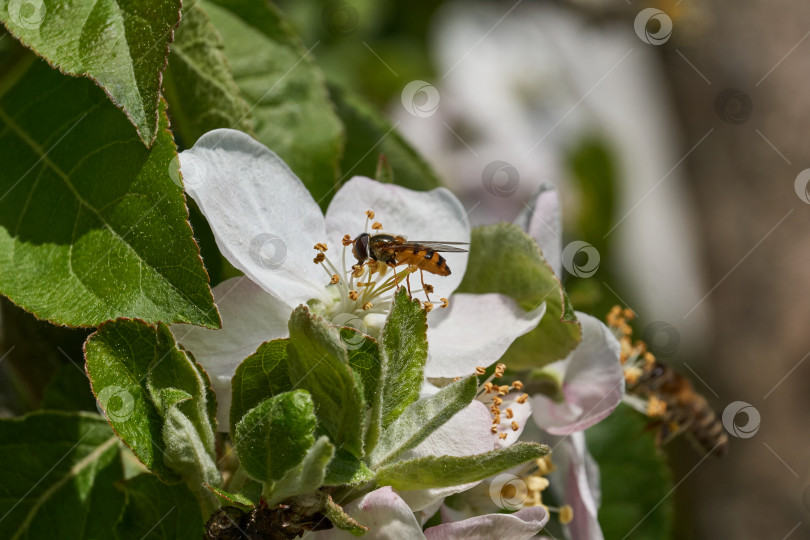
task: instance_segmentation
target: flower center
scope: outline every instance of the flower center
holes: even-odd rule
[[[497,378],[503,377],[506,367],[504,363],[499,363],[492,374],[480,385],[476,396],[477,400],[482,402],[489,407],[493,419],[492,423],[491,432],[498,435],[501,440],[507,439],[508,431],[517,431],[521,428],[515,417],[512,407],[517,404],[523,405],[529,397],[526,393],[516,394],[523,389],[523,382],[516,380],[509,385],[496,385],[492,381]],[[476,367],[476,375],[484,376],[486,368]]]

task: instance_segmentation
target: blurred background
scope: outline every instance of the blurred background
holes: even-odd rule
[[[806,132],[810,123],[810,94],[804,91],[810,72],[810,4],[793,0],[745,2],[681,0],[475,1],[277,1],[330,79],[358,92],[380,107],[466,204],[473,225],[513,220],[543,182],[555,183],[563,196],[564,246],[570,246],[565,285],[575,308],[602,317],[617,303],[636,312],[635,335],[647,341],[655,354],[691,380],[719,414],[736,401],[752,407],[736,422],[757,428],[731,436],[726,458],[705,457],[680,439],[664,448],[672,479],[663,496],[642,497],[643,479],[622,454],[622,441],[615,441],[612,457],[592,446],[606,479],[602,494],[616,523],[606,527],[606,538],[657,538],[655,519],[673,525],[675,538],[810,538],[810,360],[810,276],[804,268],[810,261],[810,166]],[[80,406],[93,407],[92,397],[60,392],[58,386],[82,375],[81,345],[88,332],[55,327],[38,322],[2,300],[2,357],[12,369],[29,370],[23,377],[0,377],[3,412],[12,414],[38,407],[44,399],[88,401]],[[624,508],[616,484],[624,479],[639,486],[637,508]],[[629,444],[643,433],[635,428],[621,432]],[[25,379],[31,388],[10,387]]]
[[[810,429],[810,360],[810,276],[805,270],[810,254],[807,137],[810,120],[810,94],[804,91],[810,72],[810,3],[793,1],[665,0],[650,3],[633,0],[548,2],[512,1],[496,2],[281,2],[329,76],[365,95],[381,107],[467,204],[473,224],[512,219],[541,181],[556,183],[564,200],[565,245],[578,240],[596,248],[598,260],[588,259],[590,249],[573,260],[579,268],[599,268],[590,278],[567,276],[566,285],[575,308],[603,316],[614,303],[629,307],[637,313],[636,336],[649,341],[655,354],[690,378],[719,414],[732,402],[751,404],[760,417],[759,429],[746,438],[732,436],[727,457],[706,459],[681,440],[666,447],[674,488],[666,499],[648,504],[651,512],[669,505],[677,538],[810,538]]]

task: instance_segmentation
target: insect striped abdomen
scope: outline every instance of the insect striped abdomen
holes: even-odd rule
[[[438,253],[433,250],[429,250],[415,248],[397,253],[397,263],[415,266],[427,272],[443,276],[450,275],[451,271],[444,258]]]

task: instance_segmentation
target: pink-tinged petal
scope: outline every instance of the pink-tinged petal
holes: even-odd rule
[[[523,392],[512,392],[503,397],[504,402],[500,409],[504,411],[501,416],[501,421],[498,425],[498,436],[495,446],[496,449],[505,448],[517,442],[524,429],[525,425],[532,413],[531,406],[528,400],[521,404],[514,400],[521,396]],[[500,433],[505,433],[507,438],[503,439],[500,438]],[[512,413],[512,417],[505,413],[508,408]],[[517,426],[517,430],[513,429],[513,425]]]
[[[566,476],[564,501],[573,508],[573,521],[567,526],[571,540],[603,540],[604,536],[598,521],[598,511],[600,500],[600,483],[598,467],[585,447],[584,433],[574,433],[564,440],[558,450],[562,450],[567,456],[566,462],[558,465]]]
[[[369,531],[361,537],[365,539],[375,540],[425,539],[425,537],[413,512],[405,502],[389,487],[384,487],[369,493],[345,506],[344,510],[357,521],[363,525],[369,527]],[[310,533],[306,537],[315,540],[353,540],[357,538],[350,533],[339,529],[335,528],[329,530]]]
[[[415,191],[391,184],[380,183],[364,177],[354,177],[341,188],[330,203],[326,213],[327,230],[330,238],[342,238],[346,233],[354,237],[364,231],[367,209],[375,212],[374,220],[379,222],[385,227],[381,232],[405,236],[409,241],[470,242],[470,225],[463,205],[448,189],[440,188],[425,192]],[[451,293],[458,287],[465,272],[468,258],[468,253],[441,253],[452,272],[449,276],[436,276],[425,272],[425,282],[434,286],[433,298],[437,301],[443,297],[449,298]],[[418,272],[411,276],[411,289],[422,289]]]
[[[478,401],[474,401],[468,406],[459,412],[415,448],[403,454],[399,459],[415,459],[428,456],[464,456],[480,454],[494,449],[497,436],[490,432],[492,418],[486,405]],[[455,486],[400,492],[401,496],[414,511],[419,511],[452,494],[468,490],[480,482],[474,482]]]
[[[540,187],[533,199],[532,203],[523,210],[515,221],[528,235],[535,239],[542,252],[544,257],[558,277],[562,277],[562,220],[559,194],[553,185],[544,182]]]
[[[577,316],[582,325],[583,339],[574,351],[564,361],[564,376],[562,384],[563,401],[558,402],[539,394],[531,398],[533,413],[532,417],[538,426],[552,434],[562,435],[581,431],[597,423],[609,415],[621,400],[624,393],[624,379],[619,357],[620,346],[611,330],[597,319],[586,314],[578,312]]]
[[[204,134],[192,148],[181,153],[180,164],[186,191],[196,202],[210,224],[220,251],[237,268],[268,292],[285,302],[292,308],[311,299],[325,297],[326,275],[313,262],[315,244],[326,240],[324,218],[318,206],[303,184],[278,156],[246,134],[235,130],[219,129]]]
[[[518,511],[512,514],[492,514],[470,518],[462,521],[444,524],[428,528],[425,532],[425,536],[429,540],[488,540],[496,538],[500,540],[525,540],[533,537],[545,526],[549,518],[547,511],[542,507],[530,507]]]
[[[222,319],[222,328],[217,330],[182,324],[172,325],[171,329],[177,341],[194,355],[196,361],[204,367],[209,376],[218,401],[217,421],[219,431],[227,432],[229,428],[229,412],[231,401],[231,379],[236,369],[243,359],[255,352],[260,343],[288,335],[287,322],[291,313],[289,307],[272,296],[245,276],[227,280],[213,288],[213,294]]]
[[[527,313],[511,298],[497,293],[481,294],[458,293],[451,298],[449,308],[434,308],[428,327],[429,357],[425,370],[426,376],[436,378],[462,376],[473,373],[478,366],[487,367],[500,359],[515,339],[535,328],[546,312],[546,303]]]

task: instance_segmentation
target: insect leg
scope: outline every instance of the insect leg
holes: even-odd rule
[[[431,302],[429,298],[428,291],[428,289],[424,282],[424,278],[423,271],[420,267],[420,277],[424,293],[428,302]]]
[[[409,271],[406,275],[406,281],[408,293],[409,297],[411,297],[410,283],[409,282],[410,273]]]

